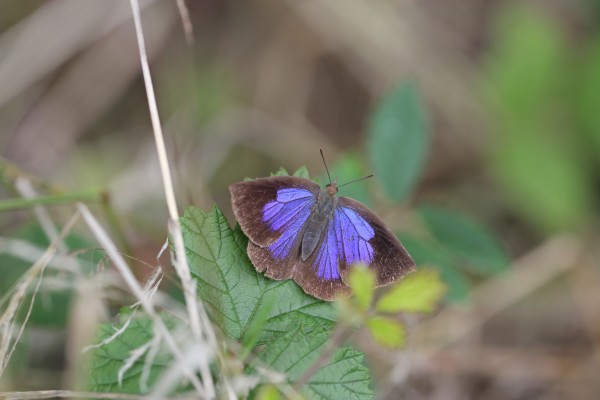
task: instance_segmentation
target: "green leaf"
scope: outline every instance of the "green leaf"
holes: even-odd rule
[[[280,169],[274,173],[271,173],[270,176],[289,176],[289,174],[285,168],[284,167],[280,167]]]
[[[265,294],[261,306],[257,308],[256,312],[252,318],[252,322],[249,326],[245,334],[242,339],[242,344],[244,349],[244,353],[239,355],[241,359],[245,359],[250,353],[254,347],[259,341],[263,335],[263,330],[271,313],[274,309],[279,300],[275,296],[276,292],[270,291]]]
[[[428,228],[439,244],[449,252],[465,262],[461,265],[473,272],[484,275],[488,275],[504,271],[509,267],[508,259],[501,247],[484,227],[461,215],[434,207],[427,206],[420,208],[419,213]]]
[[[269,297],[277,299],[277,306],[270,311],[263,327],[262,340],[270,334],[280,332],[286,328],[281,325],[281,320],[287,316],[296,316],[309,315],[328,322],[335,322],[335,311],[331,304],[307,295],[291,280],[277,281],[266,278],[255,270],[246,254],[247,240],[239,227],[232,231],[220,210],[216,206],[208,213],[193,207],[187,207],[181,221],[186,249],[191,271],[198,284],[198,292],[211,314],[220,324],[225,333],[238,340],[243,340],[253,327],[260,309],[269,303]]]
[[[310,179],[308,170],[307,169],[304,165],[294,172],[292,176],[297,177],[308,179]]]
[[[349,347],[343,347],[336,352],[332,361],[318,371],[302,391],[308,399],[324,400],[331,399],[365,400],[374,398],[374,393],[371,387],[371,378],[368,368],[362,364],[364,356],[361,352],[356,351]]]
[[[372,316],[367,322],[367,326],[372,336],[377,342],[386,347],[397,349],[404,347],[406,342],[406,333],[404,325],[401,323],[385,317],[377,316]]]
[[[58,291],[45,292],[36,296],[29,321],[30,324],[48,327],[62,327],[66,325],[70,312],[72,294],[73,290],[66,289]],[[11,290],[20,277],[32,266],[33,262],[24,260],[0,251],[0,297]],[[85,238],[74,233],[70,233],[64,241],[70,252],[77,254],[76,259],[80,260],[81,273],[91,272],[104,253],[98,250],[89,242]],[[51,244],[42,229],[36,223],[27,226],[15,234],[15,238],[27,241],[31,245],[37,247],[41,253]],[[57,271],[52,268],[47,268],[44,277],[46,278],[50,276],[59,277],[66,284],[71,283],[73,288],[75,287],[75,279],[73,275]],[[23,304],[29,304],[29,295]]]
[[[271,336],[267,342],[264,350],[260,354],[260,358],[272,368],[277,371],[285,373],[292,383],[303,375],[303,374],[319,356],[323,346],[328,342],[333,324],[321,321],[312,317],[305,316],[301,316],[297,318],[286,317],[282,322],[284,329],[280,332]]]
[[[376,308],[377,312],[391,313],[395,313],[403,311],[412,312],[432,312],[439,301],[445,290],[445,286],[441,281],[436,271],[422,269],[408,275],[403,279],[395,284],[391,289],[387,291],[377,303]]]
[[[363,310],[367,310],[370,308],[376,283],[376,278],[374,273],[366,267],[362,265],[356,265],[350,272],[348,278],[348,284],[351,288],[355,297],[356,302]]]
[[[381,182],[388,196],[394,201],[399,202],[405,199],[412,191],[422,171],[429,147],[429,136],[419,94],[415,85],[411,83],[404,83],[394,90],[383,99],[377,107],[370,121],[370,129],[368,143],[370,161],[373,166],[375,175]]]
[[[447,285],[446,300],[453,302],[465,302],[468,298],[470,287],[469,280],[455,267],[453,258],[446,252],[438,247],[434,244],[422,239],[418,239],[408,235],[399,235],[402,243],[419,267],[432,267],[438,270],[444,283]]]
[[[301,316],[297,318],[286,317],[287,325],[285,332],[273,337],[259,357],[275,370],[285,373],[291,383],[296,382],[317,359],[329,341],[331,328],[331,324],[310,316]],[[319,369],[315,374],[301,390],[303,395],[310,399],[330,399],[334,398],[355,399],[373,399],[373,392],[369,387],[371,379],[368,369],[362,364],[362,354],[349,348],[342,348],[337,350],[332,360]]]
[[[136,350],[149,343],[153,336],[153,329],[152,322],[147,318],[133,319],[123,332],[115,339],[93,350],[90,360],[89,377],[88,387],[90,391],[98,392],[142,394],[149,391],[158,377],[172,364],[172,355],[164,349],[159,350],[153,361],[149,364],[150,368],[145,388],[141,379],[144,366],[144,356],[140,357],[128,369],[124,369],[121,384],[119,384],[119,373],[126,363],[130,356],[132,351]],[[123,327],[122,323],[117,326],[105,324],[100,327],[98,343],[114,335],[116,330]]]

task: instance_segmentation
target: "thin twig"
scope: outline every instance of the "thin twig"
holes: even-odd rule
[[[192,279],[186,256],[184,243],[179,218],[164,139],[146,52],[138,0],[130,0],[135,26],[142,69],[151,119],[163,182],[165,195],[170,218],[168,225],[173,240],[175,251],[175,258],[174,267],[181,280],[187,309],[190,319],[190,325],[193,337],[199,342],[202,338],[203,328],[209,343],[217,350],[216,336],[213,330],[207,315],[201,303],[197,300],[195,283]],[[213,399],[216,394],[209,363],[200,363],[200,371],[207,397]]]
[[[191,46],[194,44],[194,40],[193,25],[190,18],[189,12],[185,3],[185,0],[177,0],[177,4],[180,15],[182,22],[183,27],[188,45]]]

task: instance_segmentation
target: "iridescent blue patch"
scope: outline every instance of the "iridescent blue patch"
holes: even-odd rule
[[[339,260],[342,259],[349,265],[359,263],[370,264],[373,260],[373,256],[374,252],[369,240],[373,238],[375,234],[371,226],[359,215],[352,209],[345,207],[338,207],[334,212],[333,222],[329,224],[326,238],[322,243],[315,261],[314,266],[317,270],[317,275],[326,280],[332,280],[339,279]]]
[[[368,222],[355,211],[347,207],[337,207],[334,211],[332,219],[329,223],[317,251],[313,267],[316,268],[318,277],[325,280],[336,280],[340,278],[339,269],[340,259],[348,265],[359,263],[370,264],[373,260],[374,251],[369,241],[375,236],[375,232]],[[316,200],[314,195],[309,190],[294,188],[278,189],[276,199],[265,204],[263,211],[263,221],[268,223],[269,227],[274,230],[283,229],[281,236],[272,244],[268,248],[275,259],[283,259],[287,257],[299,234],[310,216],[311,208]]]
[[[310,214],[311,207],[315,201],[314,195],[306,189],[289,188],[278,190],[276,199],[267,203],[263,208],[263,221],[268,223],[271,230],[277,230],[284,228],[282,235],[273,243],[268,247],[275,259],[283,259],[288,255],[294,242]]]

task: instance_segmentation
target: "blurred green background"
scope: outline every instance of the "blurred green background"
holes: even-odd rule
[[[600,173],[600,3],[595,0],[458,0],[186,1],[192,32],[174,0],[142,1],[146,40],[180,208],[192,204],[207,209],[215,201],[233,223],[227,186],[246,177],[266,176],[282,167],[292,171],[303,165],[323,182],[325,175],[318,149],[323,149],[332,172],[342,183],[375,172],[376,178],[349,186],[339,192],[370,205],[398,234],[419,265],[437,267],[448,285],[447,304],[429,321],[414,328],[414,343],[401,354],[370,349],[370,364],[379,377],[382,398],[437,399],[596,399],[600,390],[597,374],[600,364],[600,253],[598,249]],[[167,214],[128,1],[115,0],[2,0],[0,16],[0,99],[1,201],[21,196],[17,177],[27,175],[41,194],[106,194],[110,200],[96,210],[103,215],[123,250],[135,258],[138,276],[146,275],[165,239]],[[60,387],[69,363],[69,296],[60,296],[34,312],[27,340],[37,343],[15,357],[12,371],[0,378],[0,389]],[[0,212],[0,238],[46,246],[31,209]],[[0,254],[0,297],[5,296],[20,274],[31,264]],[[49,208],[57,224],[64,223],[74,208],[70,204]],[[93,247],[85,238],[75,237],[72,249]],[[78,257],[92,263],[100,258],[86,251]]]

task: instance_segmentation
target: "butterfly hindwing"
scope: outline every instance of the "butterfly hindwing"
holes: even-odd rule
[[[343,281],[340,273],[342,268],[345,264],[343,260],[339,243],[340,240],[339,231],[336,227],[335,216],[328,223],[322,234],[318,245],[315,250],[307,260],[293,270],[293,278],[307,293],[324,300],[332,300],[338,295],[349,295],[350,289]]]
[[[351,266],[358,264],[363,264],[376,273],[377,281],[377,286],[384,286],[393,282],[407,273],[415,269],[414,262],[394,235],[385,226],[381,220],[366,207],[353,199],[341,197],[327,226],[326,233],[322,235],[321,240],[316,250],[301,268],[296,268],[293,273],[293,278],[307,293],[324,300],[333,300],[336,296],[349,294],[350,290],[344,281],[348,274]]]
[[[347,217],[347,224],[352,225],[356,232],[348,234],[342,241],[343,251],[346,256],[346,260],[358,260],[368,265],[369,269],[375,272],[377,277],[377,286],[384,286],[393,282],[416,269],[414,261],[396,237],[375,214],[365,206],[353,199],[341,196],[338,201],[337,211],[341,210]],[[343,280],[347,274],[347,266],[358,261],[352,261],[347,263],[341,263],[340,271]],[[351,231],[353,229],[346,229],[344,233]],[[371,235],[370,239],[366,240]]]

